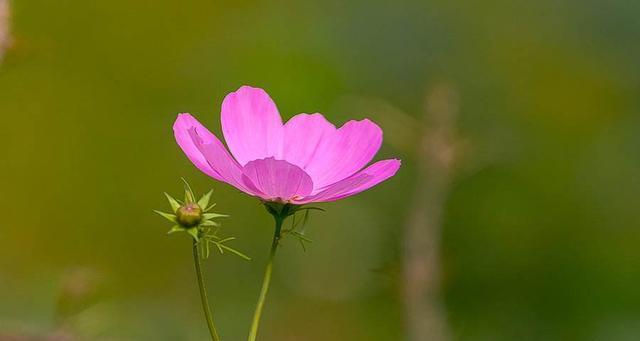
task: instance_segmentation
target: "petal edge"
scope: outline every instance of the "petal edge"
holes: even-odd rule
[[[319,192],[315,194],[297,201],[296,204],[306,204],[314,202],[327,202],[334,201],[354,195],[369,189],[395,175],[401,165],[400,159],[388,159],[374,163],[363,170],[347,178],[326,187]]]
[[[180,113],[176,119],[173,126],[174,136],[177,143],[190,161],[200,170],[209,176],[219,181],[224,181],[220,174],[211,167],[204,156],[194,143],[189,132],[192,127],[196,127],[202,140],[209,144],[213,139],[217,140],[217,137],[213,134],[196,119],[191,115],[187,113]]]

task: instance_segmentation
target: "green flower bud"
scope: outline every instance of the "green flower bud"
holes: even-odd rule
[[[180,226],[187,228],[198,226],[202,222],[203,216],[203,211],[199,205],[193,201],[182,206],[180,206],[176,212],[176,219]]]

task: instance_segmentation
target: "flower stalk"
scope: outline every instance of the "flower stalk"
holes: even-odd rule
[[[275,224],[274,233],[268,261],[266,265],[261,288],[254,314],[248,338],[248,341],[255,341],[257,337],[260,321],[270,284],[275,256],[282,234],[282,228],[284,220],[290,215],[294,214],[298,207],[288,204],[281,204],[270,202],[265,204],[267,210],[274,218]]]
[[[200,248],[197,241],[194,238],[193,243],[193,252],[194,262],[198,285],[203,309],[205,317],[212,341],[221,341],[219,336],[213,320],[213,316],[211,311],[209,302],[207,292],[206,286],[201,265],[201,255]]]

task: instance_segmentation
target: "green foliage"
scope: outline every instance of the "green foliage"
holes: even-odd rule
[[[286,228],[282,230],[282,236],[290,235],[298,240],[302,248],[306,253],[307,247],[307,243],[312,243],[313,241],[306,236],[306,230],[307,224],[309,220],[309,212],[312,210],[318,210],[323,211],[325,210],[320,208],[314,207],[304,207],[300,207],[295,209],[293,214],[291,216],[291,222],[290,227]],[[297,218],[299,214],[300,212],[301,218]]]

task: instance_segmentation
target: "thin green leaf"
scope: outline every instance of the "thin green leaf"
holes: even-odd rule
[[[229,241],[237,239],[234,237],[228,237],[226,238],[225,238],[221,240],[217,241],[217,242],[221,244]]]
[[[196,227],[188,229],[185,231],[190,235],[197,241],[199,241],[199,235],[198,228]]]
[[[158,214],[168,220],[174,223],[177,223],[177,220],[176,215],[163,212],[156,210],[153,211]]]
[[[234,249],[223,244],[220,244],[219,247],[224,249],[246,260],[250,261],[251,259],[251,258],[241,252]]]
[[[181,227],[179,225],[175,225],[166,233],[169,234],[170,234],[178,232],[184,232],[185,230]]]
[[[224,250],[222,249],[221,244],[217,243],[214,242],[214,244],[218,249],[220,253],[220,254],[224,254]]]
[[[200,225],[203,226],[220,226],[220,224],[216,222],[209,220],[203,220]]]
[[[170,195],[166,192],[164,193],[168,200],[174,212],[176,212],[180,207],[181,206],[179,202]]]
[[[214,229],[211,227],[202,227],[202,225],[200,226],[204,229],[204,233],[203,233],[207,238],[212,239],[218,239],[220,238],[216,235],[219,229],[219,227],[217,227]]]
[[[209,243],[204,243],[205,248],[205,252],[206,258],[209,258],[210,254],[210,247]]]
[[[210,199],[213,192],[213,190],[210,190],[210,191],[201,197],[200,200],[198,200],[197,204],[202,208],[208,207]]]
[[[306,227],[308,221],[309,215],[309,210],[308,210],[306,211],[305,212],[303,217],[302,226],[303,228]]]
[[[190,203],[195,202],[195,195],[191,187],[187,181],[183,178],[180,179],[184,182],[185,198],[185,203]]]
[[[215,213],[204,213],[203,216],[204,219],[211,219],[216,218],[229,217],[228,215]]]
[[[314,241],[305,236],[303,234],[296,231],[293,231],[292,234],[296,237],[306,242],[312,243]]]

